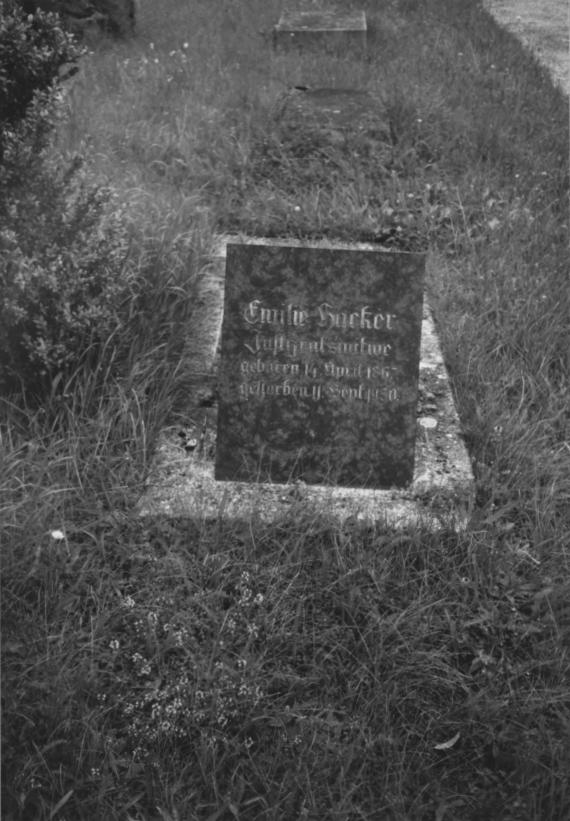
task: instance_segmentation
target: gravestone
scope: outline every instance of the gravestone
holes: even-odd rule
[[[296,87],[289,92],[285,109],[288,116],[305,125],[355,131],[378,129],[384,122],[382,105],[369,92],[350,88],[310,88]]]
[[[343,52],[350,51],[358,53],[366,50],[367,32],[366,15],[362,12],[345,12],[332,10],[303,11],[285,10],[274,30],[274,46],[279,50],[316,48],[328,51]]]
[[[311,484],[367,488],[404,488],[413,480],[420,340],[422,317],[424,256],[417,254],[318,246],[256,242],[228,244],[222,333],[215,473],[216,480],[283,483],[298,479]]]

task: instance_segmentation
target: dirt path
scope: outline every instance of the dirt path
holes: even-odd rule
[[[522,42],[529,47],[550,70],[554,79],[570,94],[569,15],[568,0],[484,0],[485,7],[492,13],[499,23],[517,35]]]

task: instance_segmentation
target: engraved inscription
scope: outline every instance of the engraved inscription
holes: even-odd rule
[[[219,396],[215,475],[218,480],[287,482],[299,478],[306,482],[365,487],[404,487],[413,478],[424,258],[417,254],[399,254],[369,249],[330,248],[258,241],[228,244],[219,380]]]
[[[289,303],[283,306],[267,305],[259,299],[252,299],[240,311],[246,326],[251,332],[243,343],[244,355],[250,354],[255,359],[241,359],[240,366],[239,398],[243,399],[269,397],[292,397],[298,400],[308,399],[318,401],[325,397],[339,401],[371,402],[375,401],[396,402],[400,399],[400,392],[394,383],[398,368],[389,362],[394,347],[388,336],[397,330],[397,315],[364,305],[348,310],[323,302],[315,306],[300,306]],[[368,332],[355,340],[341,337],[343,331]],[[319,332],[316,337],[308,338],[311,324]],[[295,330],[303,330],[305,339],[295,338]],[[270,381],[272,377],[290,377],[281,382]],[[325,359],[334,355],[343,359]],[[274,328],[278,330],[274,333],[264,333]],[[333,330],[335,336],[323,335]],[[306,384],[309,379],[315,384]]]

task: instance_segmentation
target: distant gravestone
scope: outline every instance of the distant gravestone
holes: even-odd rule
[[[349,50],[358,52],[366,49],[367,31],[366,17],[364,12],[345,12],[330,9],[326,10],[305,11],[285,10],[274,30],[274,45],[279,50],[321,48],[334,51],[344,51]]]
[[[287,114],[305,125],[355,131],[367,129],[377,129],[382,123],[382,109],[378,101],[366,91],[348,88],[306,88],[299,87],[293,89],[288,95],[286,107]]]
[[[219,383],[219,400],[215,479],[254,482],[287,482],[298,479],[308,483],[371,488],[404,487],[413,479],[419,358],[422,316],[424,255],[355,248],[261,242],[228,244]]]

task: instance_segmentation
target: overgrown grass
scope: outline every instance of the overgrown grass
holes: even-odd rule
[[[5,403],[2,421],[3,655],[3,815],[8,819],[319,819],[559,821],[570,815],[567,767],[570,750],[569,469],[568,100],[515,40],[497,28],[477,3],[436,0],[349,4],[366,10],[373,30],[367,62],[273,56],[268,35],[282,4],[163,0],[160,17],[143,4],[139,34],[133,42],[100,44],[86,59],[67,102],[71,118],[58,134],[57,152],[85,152],[93,178],[111,183],[134,223],[146,287],[125,328],[128,367],[119,371],[78,368],[66,397],[54,396],[41,411],[26,409],[16,396]],[[159,429],[185,407],[183,347],[192,341],[189,297],[215,233],[230,230],[273,235],[375,240],[428,251],[428,285],[476,475],[479,504],[466,533],[393,533],[315,518],[299,505],[274,525],[141,521],[134,516]],[[290,127],[285,110],[288,86],[306,81],[317,86],[367,86],[383,114],[369,136]]]

